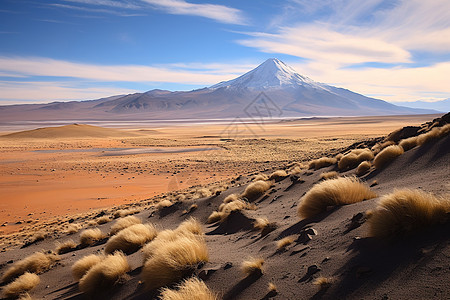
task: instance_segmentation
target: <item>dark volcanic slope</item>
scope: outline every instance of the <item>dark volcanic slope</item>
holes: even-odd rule
[[[228,299],[265,299],[268,282],[276,284],[279,293],[274,299],[446,299],[450,292],[448,284],[449,275],[448,260],[450,253],[450,247],[448,242],[449,222],[427,230],[415,232],[414,236],[399,239],[391,243],[368,237],[368,226],[365,222],[365,211],[375,208],[380,196],[390,193],[396,188],[412,188],[443,195],[449,192],[450,172],[450,134],[406,152],[382,170],[373,170],[362,178],[370,184],[376,180],[378,184],[371,188],[379,197],[367,201],[332,209],[313,218],[301,220],[296,213],[299,200],[319,180],[322,172],[336,170],[336,165],[314,171],[304,171],[298,175],[304,181],[293,184],[289,177],[276,183],[266,195],[256,200],[257,209],[233,213],[229,222],[204,226],[211,261],[194,272],[198,274],[205,270],[213,271],[209,277],[202,276],[209,288]],[[105,244],[95,246],[64,254],[59,264],[49,271],[41,275],[41,284],[31,293],[35,299],[84,299],[71,275],[70,266],[78,259],[88,254],[101,252]],[[198,208],[190,214],[181,213],[191,205],[192,201],[176,204],[163,215],[154,209],[146,210],[137,214],[142,220],[154,223],[160,228],[171,229],[187,218],[193,216],[204,224],[210,213],[217,209],[227,195],[242,192],[249,180],[246,176],[236,180],[236,185],[219,195],[195,200]],[[155,294],[144,292],[139,282],[143,256],[139,251],[127,257],[133,269],[123,284],[110,289],[102,297],[106,299],[155,299]],[[20,250],[8,251],[1,254],[2,273],[9,265],[8,261],[17,260],[40,249],[53,249],[53,240],[45,241]],[[248,257],[262,257],[265,261],[264,275],[245,280],[239,269],[241,262]],[[250,229],[252,221],[258,217],[267,217],[269,221],[277,223],[277,228],[264,237],[258,232]],[[296,240],[283,251],[277,251],[276,242],[285,236],[291,236]],[[321,275],[330,279],[332,283],[328,289],[321,290],[312,282]],[[104,232],[108,232],[112,223],[98,226]],[[361,217],[360,222],[351,222],[355,215]],[[340,175],[353,175],[353,169]],[[79,233],[70,238],[78,240]],[[60,242],[70,237],[61,237]]]

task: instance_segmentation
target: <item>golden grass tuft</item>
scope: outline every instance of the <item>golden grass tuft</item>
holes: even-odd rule
[[[95,220],[98,225],[106,224],[107,223],[111,221],[111,218],[108,216],[102,216],[96,219]]]
[[[39,274],[44,272],[48,270],[52,267],[54,263],[60,259],[58,255],[50,253],[37,252],[17,262],[7,269],[0,280],[5,283],[12,281],[15,278],[27,272]]]
[[[371,236],[386,238],[394,238],[398,236],[416,233],[418,230],[447,221],[450,210],[450,200],[438,197],[420,190],[403,189],[396,190],[392,193],[384,196],[379,202],[377,208],[370,213],[369,222],[369,231]]]
[[[260,197],[271,187],[271,183],[270,183],[266,181],[259,180],[251,183],[246,187],[242,195],[242,197],[246,197],[249,201],[253,201]]]
[[[341,177],[341,178],[326,180],[315,185],[301,198],[298,210],[299,216],[303,218],[310,218],[326,210],[330,206],[351,204],[376,197],[375,193],[371,191],[368,187],[356,178],[352,177]]]
[[[95,265],[99,263],[105,258],[103,255],[99,255],[91,254],[92,255],[85,256],[74,263],[71,269],[72,271],[72,275],[76,281],[78,281]]]
[[[177,232],[175,233],[183,233],[187,232],[198,235],[203,235],[204,233],[202,226],[198,220],[192,217],[184,221],[179,225],[175,231]]]
[[[269,282],[268,285],[268,293],[272,294],[277,292],[277,288],[275,284],[271,282]]]
[[[329,171],[331,172],[327,172],[321,173],[320,178],[321,179],[322,179],[326,180],[336,178],[339,176],[338,172],[334,171]]]
[[[101,231],[100,229],[96,228],[94,229],[88,229],[81,232],[80,237],[80,244],[83,246],[88,246],[92,245],[96,242],[104,238],[105,238],[105,236]]]
[[[152,290],[169,284],[179,280],[194,270],[199,263],[208,261],[208,250],[203,237],[191,234],[180,236],[173,241],[159,242],[159,245],[153,249],[154,253],[144,264],[141,275],[147,289]]]
[[[335,158],[324,157],[310,161],[308,168],[318,170],[318,169],[330,166],[336,163],[337,161],[337,159]]]
[[[181,283],[181,284],[177,286],[177,290],[173,290],[168,288],[164,288],[161,292],[160,300],[217,300],[218,296],[214,293],[210,291],[204,282],[194,277],[191,278],[186,280]]]
[[[144,261],[148,260],[148,259],[154,255],[156,249],[168,242],[173,242],[182,237],[187,236],[192,236],[194,235],[203,236],[204,234],[201,224],[194,218],[190,218],[183,222],[174,230],[166,230],[159,232],[155,239],[154,239],[149,243],[144,246],[142,250],[144,257]]]
[[[226,203],[222,203],[219,207],[218,211],[215,211],[208,217],[207,222],[209,224],[214,223],[220,221],[224,221],[229,215],[232,211],[236,211],[244,209],[250,209],[254,207],[245,201],[241,200],[236,200],[231,202]]]
[[[356,173],[357,176],[361,176],[368,172],[370,169],[372,165],[371,164],[369,161],[364,161],[360,163],[357,168]]]
[[[253,181],[260,181],[260,180],[264,181],[269,180],[269,176],[263,173],[258,174],[253,176]]]
[[[108,240],[105,246],[105,253],[110,254],[118,250],[122,251],[126,254],[130,254],[135,252],[139,249],[146,243],[154,239],[157,235],[157,231],[152,224],[136,224],[122,230]]]
[[[435,127],[426,133],[416,136],[404,139],[399,142],[399,145],[405,150],[403,151],[407,151],[417,146],[419,146],[440,138],[446,135],[450,132],[450,124],[447,124],[441,127]]]
[[[276,243],[277,247],[277,250],[282,250],[286,248],[288,246],[294,242],[294,237],[286,237],[282,239],[281,239]]]
[[[390,163],[396,158],[404,153],[404,151],[402,147],[397,145],[391,145],[382,150],[380,153],[378,153],[374,160],[374,164],[377,169],[380,169],[385,167]]]
[[[249,258],[249,259],[242,262],[241,267],[241,271],[247,276],[258,274],[260,275],[263,274],[263,269],[264,259],[260,258]]]
[[[110,230],[110,234],[113,235],[126,228],[136,224],[140,224],[142,223],[140,219],[138,217],[134,216],[127,216],[116,221],[112,226]]]
[[[328,288],[329,288],[333,281],[333,279],[331,278],[321,276],[317,278],[316,278],[313,283],[314,285],[318,286],[320,290],[324,290]]]
[[[276,170],[278,171],[274,171],[269,177],[270,180],[280,181],[288,176],[287,172],[284,170]]]
[[[194,195],[194,198],[203,198],[208,197],[212,195],[212,192],[207,188],[201,188],[197,190],[196,191]]]
[[[240,196],[237,194],[231,194],[226,197],[225,198],[223,201],[223,203],[227,203],[232,202],[238,200],[240,200]]]
[[[263,218],[256,218],[256,219],[253,224],[255,229],[262,230],[270,224],[270,222],[267,217],[266,219],[265,217]]]
[[[122,218],[131,215],[139,213],[141,211],[138,209],[127,209],[123,210],[119,210],[114,212],[113,217],[116,218]]]
[[[77,245],[74,241],[70,239],[62,243],[58,242],[56,244],[56,248],[55,250],[57,254],[62,254],[67,253],[76,249]]]
[[[78,232],[81,228],[81,225],[79,224],[69,224],[67,229],[67,233],[69,234],[73,234]]]
[[[34,288],[40,283],[40,279],[38,275],[29,272],[25,272],[25,273],[9,284],[3,288],[3,295],[7,298],[17,298],[26,293]]]
[[[158,209],[158,210],[170,207],[173,205],[173,204],[174,203],[169,200],[166,199],[161,201],[156,204],[156,209]]]
[[[368,160],[372,160],[374,157],[373,153],[370,149],[364,148],[366,149],[354,149],[349,153],[345,155],[339,160],[338,167],[341,170],[345,170],[352,169],[359,165],[362,161]]]
[[[82,278],[79,282],[79,287],[82,292],[86,293],[91,294],[100,290],[106,289],[113,285],[129,271],[130,271],[130,267],[128,263],[127,259],[124,254],[120,252],[116,252],[115,254],[106,256],[102,261],[92,266]]]
[[[403,151],[407,151],[411,149],[412,149],[418,145],[417,138],[417,136],[412,137],[401,140],[399,143],[399,147],[400,146],[405,150]]]

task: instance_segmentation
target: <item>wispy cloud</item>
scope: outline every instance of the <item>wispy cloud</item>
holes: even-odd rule
[[[156,9],[171,14],[197,16],[214,20],[221,23],[236,24],[242,25],[247,23],[242,11],[238,9],[223,5],[204,3],[199,4],[195,3],[191,3],[184,0],[138,0],[133,2],[125,1],[99,0],[64,0],[67,2],[84,5],[80,6],[63,4],[52,4],[55,6],[74,9],[96,12],[112,13],[116,14],[125,15],[125,10],[141,11],[149,9]],[[108,9],[97,8],[99,7],[107,7]]]
[[[211,84],[228,79],[232,76],[239,75],[227,69],[204,69],[190,70],[185,67],[172,65],[155,67],[151,66],[131,65],[111,65],[107,66],[103,65],[87,64],[44,58],[0,57],[0,72],[26,76],[38,76],[65,77],[87,79],[91,80],[112,82],[116,81],[129,82],[166,82],[190,84]]]
[[[176,83],[186,85],[205,86],[233,78],[248,70],[246,66],[250,68],[255,66],[246,64],[234,64],[229,65],[221,64],[184,63],[153,66],[129,65],[100,65],[79,63],[38,57],[31,58],[27,57],[0,57],[0,76],[4,79],[0,83],[0,100],[27,100],[42,101],[94,99],[111,95],[135,92],[137,91],[125,88],[117,88],[117,86],[126,85],[121,83],[140,83],[144,86],[153,86],[164,83]],[[41,77],[49,77],[49,81],[42,81]]]
[[[212,4],[195,4],[187,2],[183,0],[142,0],[145,2],[150,4],[155,7],[163,10],[171,14],[186,15],[198,16],[207,18],[215,20],[219,22],[225,23],[236,24],[245,24],[246,22],[241,11],[240,10],[222,5]]]
[[[240,44],[257,49],[262,52],[284,54],[300,58],[303,63],[297,63],[298,71],[324,82],[336,84],[374,95],[384,95],[380,98],[400,101],[416,99],[426,93],[433,93],[437,95],[450,95],[449,87],[442,81],[450,77],[448,57],[450,53],[450,19],[447,14],[450,9],[450,2],[446,0],[401,0],[397,1],[377,0],[360,1],[356,0],[290,0],[281,16],[275,17],[270,31],[242,33],[247,37],[236,41]],[[433,64],[424,67],[418,56],[423,55],[433,56]],[[373,63],[378,63],[378,68],[369,68]]]
[[[97,99],[114,95],[127,94],[136,92],[136,90],[112,87],[84,87],[75,85],[73,82],[64,82],[56,81],[52,82],[32,81],[22,82],[0,81],[0,104],[8,104],[31,103],[77,100]]]
[[[146,14],[138,13],[131,13],[118,10],[107,9],[101,8],[96,8],[80,6],[69,5],[65,4],[53,3],[48,6],[66,9],[82,11],[90,12],[95,13],[109,14],[126,17],[144,16]]]

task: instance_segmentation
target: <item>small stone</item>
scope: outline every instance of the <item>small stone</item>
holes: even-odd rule
[[[234,266],[233,265],[231,262],[227,262],[226,264],[225,262],[223,269],[226,270]]]
[[[317,231],[316,230],[312,228],[308,228],[305,232],[306,234],[311,235],[317,235]]]

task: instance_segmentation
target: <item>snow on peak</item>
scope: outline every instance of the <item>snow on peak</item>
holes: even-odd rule
[[[216,88],[225,87],[246,88],[261,89],[285,87],[302,85],[307,84],[314,84],[315,82],[307,77],[299,74],[295,70],[276,58],[272,58],[267,60],[257,67],[241,76],[232,80],[219,83],[210,87],[214,89]]]

